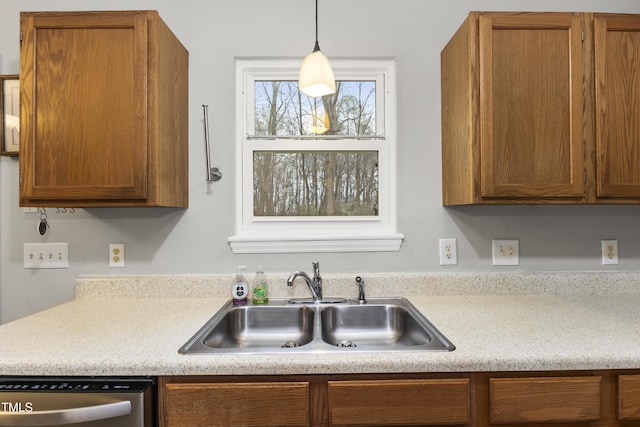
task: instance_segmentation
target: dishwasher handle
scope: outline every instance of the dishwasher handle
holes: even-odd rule
[[[119,401],[119,402],[90,406],[57,410],[51,410],[27,412],[0,412],[0,426],[4,427],[49,426],[64,425],[84,422],[88,422],[114,418],[130,414],[132,410],[132,405],[130,401]]]

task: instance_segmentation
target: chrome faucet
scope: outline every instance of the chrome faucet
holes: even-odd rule
[[[303,278],[311,291],[314,302],[318,302],[322,301],[322,279],[320,275],[319,266],[319,262],[312,262],[313,266],[314,274],[313,279],[306,273],[302,271],[296,271],[291,274],[287,280],[287,286],[293,286],[295,279],[299,277]]]

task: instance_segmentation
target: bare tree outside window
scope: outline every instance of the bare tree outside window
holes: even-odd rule
[[[253,154],[253,204],[254,216],[378,216],[378,151],[368,149],[364,144],[362,150],[312,150],[314,142],[333,136],[360,137],[366,142],[366,136],[376,136],[376,81],[336,81],[336,93],[322,98],[310,98],[300,92],[295,81],[255,81],[255,137],[302,137],[295,141],[300,150],[286,151],[255,150]],[[318,139],[308,138],[315,135]]]

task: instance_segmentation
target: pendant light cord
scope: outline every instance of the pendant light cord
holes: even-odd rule
[[[318,40],[318,0],[315,0],[315,44],[313,52],[319,51],[320,50]]]

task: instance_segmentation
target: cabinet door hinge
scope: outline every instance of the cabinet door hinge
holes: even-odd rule
[[[583,181],[585,185],[587,182],[587,174],[586,169],[583,173]]]
[[[584,28],[582,28],[581,31],[581,41],[584,42],[585,36]]]

